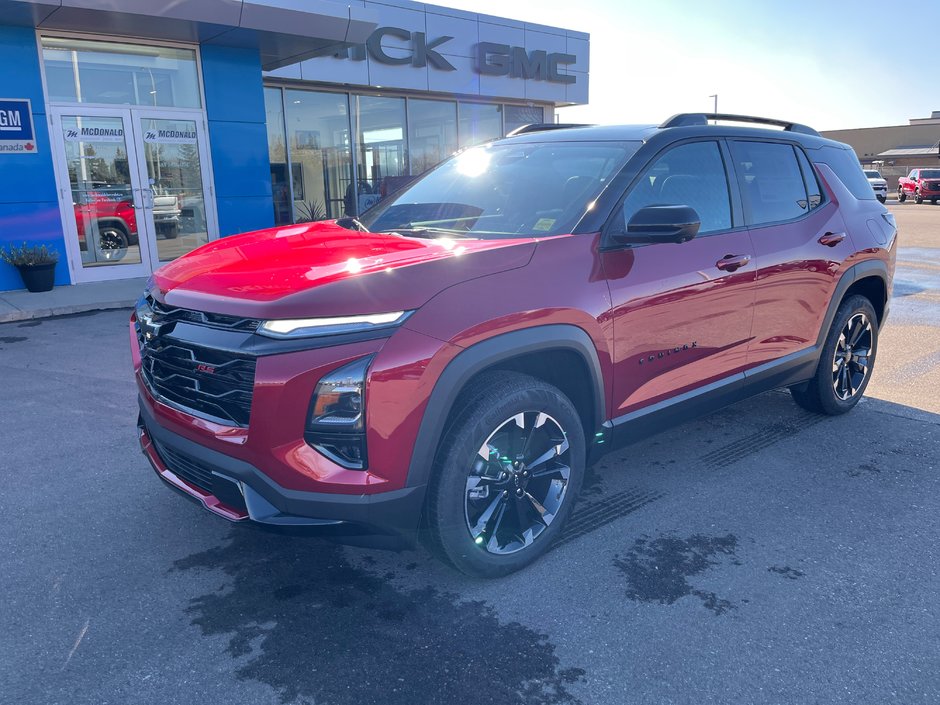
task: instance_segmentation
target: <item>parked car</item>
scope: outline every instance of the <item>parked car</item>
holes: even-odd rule
[[[914,198],[915,203],[920,204],[929,199],[931,203],[935,205],[940,197],[940,169],[916,168],[911,170],[907,177],[900,177],[898,183],[898,200],[903,203],[909,196]]]
[[[156,231],[168,239],[173,239],[178,237],[180,230],[181,209],[178,196],[168,193],[164,190],[154,189],[152,199],[152,212]]]
[[[742,116],[682,114],[656,127],[528,126],[503,139],[463,151],[362,216],[265,230],[211,242],[157,270],[131,319],[132,356],[139,392],[139,439],[145,454],[163,481],[228,520],[322,532],[369,545],[408,545],[420,532],[438,555],[467,574],[492,577],[518,570],[542,555],[562,532],[582,485],[586,466],[604,452],[754,394],[786,386],[799,406],[824,414],[842,414],[856,406],[870,379],[888,307],[895,261],[896,229],[893,217],[875,198],[852,149],[799,124]],[[731,118],[765,127],[710,125],[708,120]]]
[[[864,173],[872,187],[877,199],[882,203],[885,203],[887,199],[887,182],[881,175],[879,171],[875,170],[864,170]]]
[[[129,246],[137,245],[139,240],[135,210],[129,188],[104,185],[94,189],[73,189],[73,204],[80,250],[87,251],[89,238],[93,241],[99,255],[105,260],[118,261],[124,257]]]

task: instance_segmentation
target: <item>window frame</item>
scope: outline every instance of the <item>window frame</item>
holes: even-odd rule
[[[746,227],[750,230],[756,230],[785,224],[796,223],[811,216],[828,204],[829,200],[826,189],[817,174],[813,173],[821,192],[822,199],[819,205],[813,209],[809,208],[809,195],[806,191],[805,176],[795,151],[793,156],[801,176],[801,180],[806,198],[807,206],[806,212],[792,218],[756,223],[751,222],[750,206],[745,202],[744,192],[737,169],[732,158],[732,168],[735,173],[736,183],[741,201],[743,218]],[[779,144],[789,146],[792,150],[801,150],[808,162],[813,168],[815,173],[815,166],[799,142],[792,140],[749,137],[732,137],[726,138],[730,152],[732,142],[755,142],[769,144]]]
[[[623,208],[626,200],[651,166],[671,150],[688,144],[710,142],[717,144],[724,169],[728,190],[731,221],[731,227],[695,235],[694,239],[705,238],[747,230],[743,215],[743,205],[739,188],[733,168],[730,150],[724,138],[717,136],[702,136],[671,141],[648,157],[638,169],[632,165],[636,155],[624,167],[619,176],[637,169],[627,186],[620,194],[602,231],[602,250],[636,249],[640,247],[655,246],[662,243],[620,243],[613,240],[612,233],[623,231]]]

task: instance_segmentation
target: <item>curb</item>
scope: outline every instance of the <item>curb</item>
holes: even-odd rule
[[[80,304],[50,308],[19,310],[0,314],[0,324],[22,321],[70,315],[80,313],[103,310],[130,309],[134,306],[135,300],[120,301]]]

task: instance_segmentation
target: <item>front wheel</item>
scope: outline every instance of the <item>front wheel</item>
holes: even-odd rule
[[[856,295],[850,297],[840,305],[824,344],[815,375],[809,382],[791,387],[790,391],[796,403],[808,410],[829,415],[839,415],[852,409],[862,397],[870,379],[877,351],[878,324],[877,316],[871,303],[866,297]]]
[[[876,195],[876,199],[881,203],[884,204],[887,200],[886,196],[880,195]]]
[[[916,204],[922,204],[924,199],[923,198],[919,191],[915,191],[914,196],[915,205]]]
[[[586,453],[584,433],[579,415],[571,401],[558,389],[529,375],[507,372],[483,374],[463,396],[470,400],[450,426],[437,455],[426,508],[429,540],[438,554],[462,572],[477,577],[499,577],[521,569],[544,555],[567,521],[583,480]]]
[[[898,190],[897,199],[900,203],[902,203],[906,201],[907,196],[903,189],[899,188]]]

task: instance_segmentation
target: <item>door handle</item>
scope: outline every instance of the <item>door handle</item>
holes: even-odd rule
[[[830,247],[834,247],[840,243],[845,239],[846,235],[844,232],[835,233],[831,232],[827,232],[819,238],[818,242],[823,245]]]
[[[729,254],[717,262],[715,266],[720,270],[725,271],[732,272],[746,265],[750,262],[751,258],[749,255],[733,255]]]

